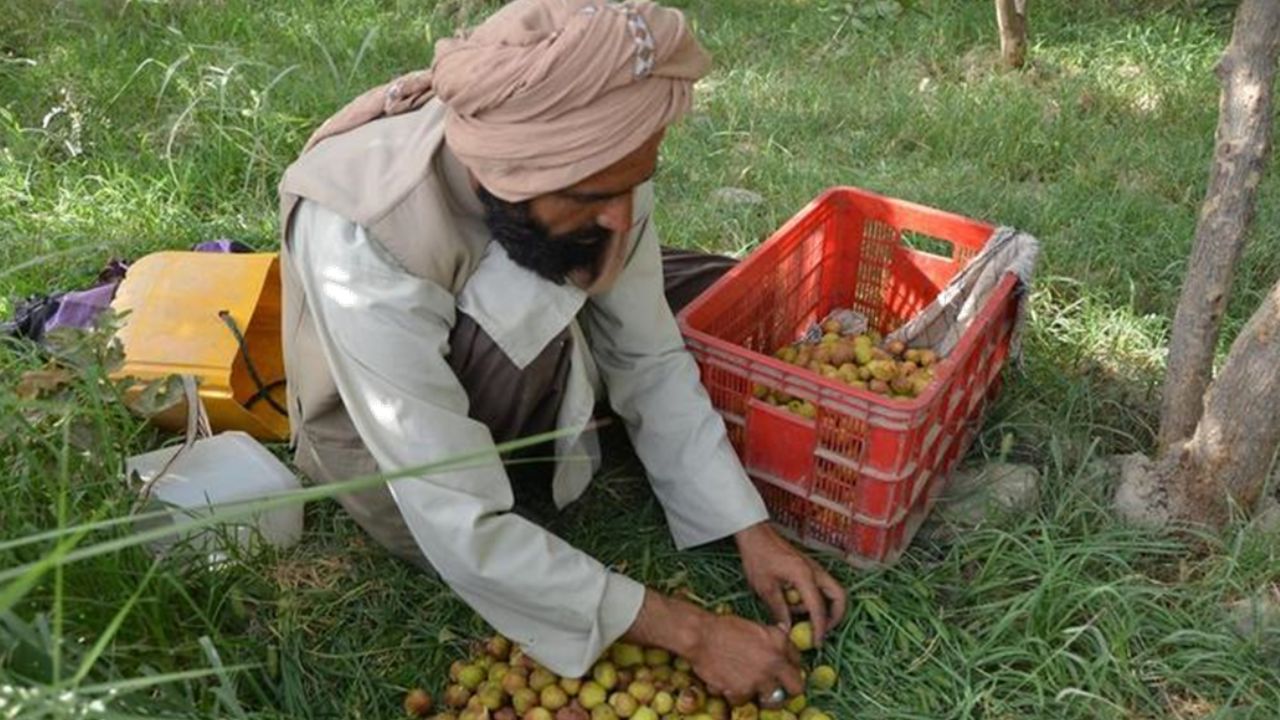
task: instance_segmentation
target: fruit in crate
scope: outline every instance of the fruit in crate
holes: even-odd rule
[[[781,710],[762,710],[753,702],[734,708],[727,700],[708,691],[687,660],[660,649],[619,642],[610,647],[585,677],[561,677],[542,666],[500,635],[474,645],[474,657],[452,664],[442,702],[450,709],[432,716],[437,720],[634,720],[660,720],[671,717],[718,720],[798,717],[802,711],[812,718],[829,718],[811,705],[804,694],[788,698]],[[434,709],[429,693],[415,688],[404,697],[405,713],[411,717],[425,717]],[[828,689],[835,684],[832,676],[829,685],[816,680],[832,670],[828,665],[816,668],[813,688]],[[799,623],[800,632],[805,632],[808,623]],[[466,683],[475,680],[475,688],[466,687]],[[812,641],[797,643],[802,649]]]
[[[817,342],[798,341],[779,348],[774,352],[774,357],[789,364],[816,372],[823,377],[853,387],[899,399],[915,398],[924,393],[932,383],[939,356],[930,348],[912,348],[900,340],[885,341],[876,331],[854,334],[842,334],[839,321],[829,320],[820,326],[823,333]],[[818,410],[812,401],[795,397],[781,390],[757,383],[752,389],[753,397],[810,419],[817,418]]]

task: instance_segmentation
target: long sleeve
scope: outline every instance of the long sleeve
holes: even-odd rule
[[[641,229],[627,266],[612,290],[589,301],[585,315],[592,348],[606,386],[612,408],[622,417],[668,520],[673,537],[680,549],[723,538],[769,518],[762,499],[749,481],[701,382],[695,361],[687,351],[663,292],[663,269],[658,238],[651,221],[652,189],[647,185],[637,189],[636,216]]]
[[[467,395],[446,361],[449,334],[455,318],[455,299],[443,288],[405,272],[355,224],[309,201],[300,207],[295,218],[292,252],[326,357],[343,402],[365,445],[385,473],[495,448],[486,426],[469,418]],[[444,580],[493,627],[525,647],[532,656],[561,675],[583,674],[601,652],[632,625],[643,601],[644,586],[616,573],[542,528],[511,512],[513,497],[507,476],[495,451],[493,460],[477,467],[393,481],[391,491],[417,543]]]

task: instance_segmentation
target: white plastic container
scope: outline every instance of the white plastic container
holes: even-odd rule
[[[126,465],[128,476],[141,481],[142,512],[147,513],[167,507],[184,511],[168,516],[141,519],[135,523],[139,529],[149,529],[182,523],[185,517],[205,517],[221,506],[299,489],[301,485],[296,476],[261,444],[245,432],[227,431],[214,435],[210,431],[192,380],[184,377],[187,393],[189,418],[187,440],[184,445],[165,448],[127,458]],[[303,528],[303,504],[299,502],[228,519],[227,523],[190,531],[177,531],[149,544],[152,551],[162,555],[182,541],[194,551],[207,554],[211,564],[217,565],[231,549],[222,545],[226,537],[244,550],[252,549],[256,537],[277,548],[287,547],[300,540]]]

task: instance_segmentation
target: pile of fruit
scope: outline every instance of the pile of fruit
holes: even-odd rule
[[[875,331],[859,334],[843,334],[840,322],[830,319],[821,326],[825,334],[818,343],[800,341],[780,348],[773,354],[780,360],[818,373],[827,378],[875,393],[895,398],[910,399],[922,394],[933,381],[935,368],[939,360],[937,353],[927,348],[910,348],[900,340],[885,341]],[[753,389],[755,397],[809,418],[816,417],[817,411],[812,402],[791,397],[785,393],[757,384]]]
[[[563,678],[544,668],[503,636],[494,636],[477,648],[471,659],[454,663],[449,670],[450,682],[441,699],[446,709],[432,716],[436,703],[427,691],[415,688],[405,696],[404,707],[409,717],[433,717],[437,720],[633,720],[830,720],[832,716],[810,705],[805,694],[789,698],[781,709],[762,709],[753,703],[731,708],[725,699],[710,694],[683,658],[671,656],[667,651],[618,642],[595,664],[589,677]],[[825,692],[836,685],[836,670],[823,664],[807,675],[808,686]],[[792,626],[791,641],[802,650],[812,649],[812,626],[802,621]]]

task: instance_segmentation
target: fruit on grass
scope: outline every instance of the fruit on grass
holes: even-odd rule
[[[555,720],[590,720],[590,713],[579,705],[575,704],[570,704],[557,711],[555,715]]]
[[[594,666],[592,675],[595,681],[607,690],[612,690],[618,685],[618,677],[616,668],[612,663],[605,661],[601,661]]]
[[[500,687],[495,684],[485,682],[479,687],[473,698],[478,698],[481,705],[486,708],[492,711],[496,710],[502,707],[506,701],[506,697]]]
[[[577,695],[578,702],[588,710],[592,710],[597,706],[607,701],[608,691],[599,683],[595,681],[587,681],[582,686]]]
[[[522,715],[539,704],[539,694],[529,688],[524,687],[511,694],[511,705],[516,711]]]
[[[790,633],[790,637],[791,641],[796,648],[802,651],[807,651],[813,649],[814,645],[813,630],[812,624],[807,621],[802,621],[792,626]]]
[[[614,692],[609,699],[609,703],[620,718],[630,718],[639,707],[639,702],[629,694],[625,692]]]
[[[556,676],[548,670],[544,668],[536,668],[530,674],[528,681],[528,687],[539,693],[548,686],[554,685],[557,681]]]
[[[465,667],[460,671],[458,681],[463,687],[473,691],[486,679],[487,675],[485,669],[473,664]]]
[[[608,704],[602,704],[593,709],[591,715],[591,720],[617,720],[618,716],[615,710]]]
[[[569,696],[564,689],[557,685],[548,685],[541,690],[540,695],[540,699],[541,705],[549,710],[557,710],[569,703]]]
[[[835,687],[838,677],[836,670],[831,665],[821,665],[813,669],[809,676],[809,681],[812,687],[824,691],[828,691]]]
[[[790,698],[784,708],[761,711],[754,703],[731,709],[725,697],[709,694],[686,660],[659,648],[647,648],[627,643],[615,643],[593,667],[590,677],[560,677],[508,643],[505,647],[499,635],[471,645],[471,658],[453,663],[448,672],[451,681],[440,699],[450,710],[434,715],[431,696],[418,688],[406,694],[404,701],[406,715],[444,720],[659,720],[797,720],[798,716],[812,720],[832,720],[818,709],[809,706],[805,695]],[[809,680],[811,687],[818,690],[834,686],[834,668],[821,665]],[[788,601],[797,605],[801,599],[793,586],[783,588]],[[801,633],[809,623],[798,623]]]
[[[513,669],[508,671],[502,678],[500,684],[504,692],[513,695],[519,690],[528,688],[528,681],[527,676]]]
[[[671,664],[671,655],[667,650],[659,648],[649,648],[644,650],[645,664],[654,668]]]
[[[493,635],[487,642],[485,648],[489,655],[495,659],[505,661],[509,658],[511,651],[511,641],[502,635]]]
[[[644,650],[638,646],[628,643],[616,643],[613,647],[611,653],[611,658],[617,667],[622,668],[629,668],[635,666],[644,664]]]
[[[684,715],[690,715],[695,713],[702,709],[705,703],[705,693],[699,686],[693,685],[681,691],[676,700],[676,704],[675,709],[677,713]]]
[[[471,691],[461,684],[455,684],[447,687],[442,699],[445,705],[452,708],[459,709],[466,706],[471,697]]]
[[[420,688],[414,688],[407,693],[403,703],[406,715],[410,717],[426,717],[431,711],[434,705],[432,696],[424,690]]]
[[[656,693],[656,689],[652,683],[637,680],[632,682],[627,689],[627,693],[637,700],[641,704],[646,705],[650,703]]]

